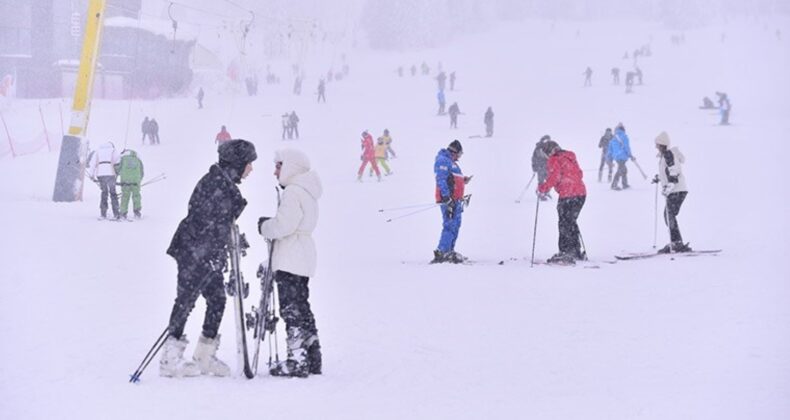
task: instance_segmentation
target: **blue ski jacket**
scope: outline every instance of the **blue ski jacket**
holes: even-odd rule
[[[609,142],[607,154],[607,158],[619,161],[626,161],[632,157],[629,138],[622,128],[616,128],[615,134]]]

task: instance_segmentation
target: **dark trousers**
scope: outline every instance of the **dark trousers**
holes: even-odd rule
[[[562,198],[558,199],[557,207],[559,218],[558,224],[559,230],[559,252],[575,256],[581,256],[580,231],[577,222],[580,212],[586,200],[586,196],[575,196],[577,197]]]
[[[491,137],[493,134],[493,122],[491,123],[487,123],[486,126],[486,135],[487,137]]]
[[[203,336],[210,338],[215,338],[223,317],[226,301],[225,291],[223,281],[222,267],[213,266],[205,261],[197,261],[188,259],[177,259],[178,271],[177,294],[171,314],[169,325],[169,332],[173,337],[180,338],[183,334],[184,327],[197,299],[201,294],[206,300],[206,311],[202,329]]]
[[[102,217],[106,217],[108,206],[108,195],[110,200],[112,208],[113,216],[117,218],[119,215],[119,203],[116,188],[116,176],[99,176],[98,179],[101,191],[100,202],[100,209]]]
[[[457,114],[451,114],[450,117],[450,127],[453,128],[457,128]]]
[[[277,270],[275,274],[280,307],[280,315],[283,319],[286,325],[286,329],[294,328],[298,328],[303,335],[308,338],[313,335],[317,335],[317,330],[314,317],[308,300],[309,296],[308,277],[300,276],[287,272]]]
[[[617,160],[617,170],[614,176],[612,183],[613,188],[618,186],[618,182],[622,179],[622,188],[629,188],[627,177],[627,173],[626,160]]]
[[[664,217],[666,225],[669,227],[670,233],[670,239],[672,243],[681,243],[683,242],[677,221],[677,216],[684,201],[687,195],[686,190],[681,192],[675,192],[668,195],[666,200],[666,204],[664,212]]]

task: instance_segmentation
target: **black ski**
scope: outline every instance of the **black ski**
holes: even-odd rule
[[[619,260],[634,260],[645,259],[660,256],[669,256],[673,257],[678,256],[692,256],[709,255],[714,256],[721,252],[722,252],[721,248],[716,250],[695,250],[687,252],[673,253],[643,252],[645,253],[629,253],[622,255],[616,255],[615,258]]]
[[[265,339],[268,331],[270,339],[275,330],[278,319],[274,312],[273,300],[274,298],[274,273],[272,269],[272,259],[275,240],[267,240],[268,250],[268,261],[265,265],[260,263],[257,275],[260,280],[262,294],[258,308],[253,307],[251,312],[247,317],[247,328],[253,329],[253,338],[255,341],[255,348],[252,360],[252,371],[254,375],[257,374],[261,344]],[[270,355],[269,365],[271,365],[271,353]]]
[[[245,315],[243,307],[243,300],[249,292],[248,284],[244,283],[243,275],[240,268],[240,259],[242,255],[246,255],[245,251],[248,246],[247,242],[243,235],[239,233],[238,225],[233,224],[231,231],[230,253],[231,267],[227,288],[228,294],[234,297],[234,313],[236,320],[237,360],[237,366],[238,370],[243,370],[244,374],[247,378],[253,378],[255,375],[250,366],[247,346],[245,324]]]

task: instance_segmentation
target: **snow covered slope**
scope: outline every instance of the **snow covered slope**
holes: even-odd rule
[[[0,419],[264,418],[495,419],[785,419],[790,417],[790,283],[785,158],[788,154],[790,49],[759,21],[731,22],[726,26],[686,32],[686,45],[671,46],[669,32],[655,25],[618,23],[574,24],[532,21],[460,41],[444,49],[397,54],[359,53],[351,57],[351,77],[327,86],[327,104],[315,104],[313,79],[306,80],[302,98],[290,95],[290,79],[255,98],[206,96],[204,110],[197,110],[193,99],[124,102],[94,101],[89,132],[92,145],[108,141],[139,151],[149,177],[165,172],[168,180],[143,188],[143,221],[134,223],[97,222],[98,189],[87,182],[84,203],[51,203],[58,151],[0,160],[0,268]],[[267,249],[254,233],[257,217],[275,213],[272,151],[287,145],[307,150],[325,185],[318,231],[319,269],[311,284],[311,298],[324,350],[324,375],[304,380],[269,377],[177,380],[159,378],[154,363],[135,387],[126,380],[167,321],[175,293],[176,265],[164,252],[179,220],[185,215],[191,189],[216,158],[213,137],[223,123],[234,136],[255,142],[260,157],[241,190],[250,203],[239,221],[253,247],[243,262],[250,282]],[[687,157],[685,169],[690,192],[678,219],[685,239],[699,249],[724,248],[719,256],[607,263],[617,252],[650,250],[653,242],[654,188],[630,165],[631,190],[616,193],[597,180],[600,134],[620,121],[628,128],[635,156],[650,177],[657,170],[653,137],[665,129]],[[530,192],[521,204],[513,203],[531,175],[529,158],[534,144],[545,133],[578,154],[589,193],[579,221],[590,258],[601,263],[599,270],[529,265],[536,201]],[[427,265],[440,233],[440,215],[437,209],[388,223],[378,209],[432,202],[434,155],[456,137],[465,145],[461,168],[474,178],[457,248],[481,265]],[[366,128],[377,137],[387,127],[399,157],[390,162],[395,173],[379,184],[367,176],[358,184],[359,134]],[[424,61],[458,73],[457,91],[447,92],[448,104],[457,101],[463,113],[457,130],[449,130],[447,117],[436,117],[435,80],[424,76],[398,78],[394,69]],[[608,77],[610,67],[631,68],[622,53],[652,41],[653,56],[639,61],[646,81],[628,96]],[[546,258],[556,251],[556,211],[549,201],[539,207],[536,256]],[[37,102],[17,100],[3,111],[11,130],[25,131],[39,122]],[[717,115],[696,109],[703,96],[726,90],[733,102],[732,127],[719,127]],[[302,119],[300,141],[280,141],[280,114],[294,109]],[[161,147],[139,146],[139,121],[153,115],[161,126]],[[234,327],[228,302],[219,356],[235,366]],[[490,105],[497,115],[494,139],[468,138],[483,132],[483,112]],[[194,348],[205,307],[200,299],[185,328]],[[589,65],[595,70],[592,88],[582,88],[582,72]],[[659,224],[659,246],[669,239]],[[286,75],[290,63],[273,63]]]

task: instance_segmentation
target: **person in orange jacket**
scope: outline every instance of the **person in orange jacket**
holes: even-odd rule
[[[222,145],[222,144],[231,140],[232,138],[229,132],[227,130],[225,125],[221,126],[221,131],[217,134],[215,138],[215,142],[218,146],[218,147]]]

